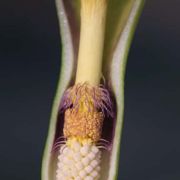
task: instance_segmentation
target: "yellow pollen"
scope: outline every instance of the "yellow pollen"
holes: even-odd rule
[[[91,139],[86,139],[79,137],[70,137],[72,138],[68,138],[66,145],[69,147],[73,148],[75,142],[81,143],[79,144],[82,145],[82,146],[88,144],[94,144]]]
[[[90,139],[94,142],[96,142],[101,139],[102,128],[104,117],[102,112],[92,111],[94,112],[82,111],[77,111],[74,109],[68,109],[65,111],[64,126],[64,130],[63,128],[64,135],[66,138],[70,138],[75,137],[81,139]]]

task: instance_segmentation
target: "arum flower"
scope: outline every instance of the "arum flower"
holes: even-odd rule
[[[48,136],[42,164],[42,180],[117,180],[120,149],[120,144],[122,129],[124,101],[124,79],[125,67],[129,48],[136,24],[144,2],[143,0],[56,0],[58,15],[60,22],[60,28],[63,47],[63,53],[60,77],[51,116]]]

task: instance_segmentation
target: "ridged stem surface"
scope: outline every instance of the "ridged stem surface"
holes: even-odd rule
[[[77,71],[76,76],[76,83],[81,83],[88,82],[92,85],[98,85],[100,81],[102,69],[102,64],[103,50],[104,44],[105,24],[106,18],[107,0],[81,0],[81,20],[80,41],[78,59]]]

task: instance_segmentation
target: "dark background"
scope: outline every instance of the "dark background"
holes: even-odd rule
[[[60,41],[58,23],[55,7],[54,0],[23,0],[5,1],[0,0],[0,5],[0,116],[0,180],[40,180],[40,170],[42,154],[48,127],[48,123],[54,94],[58,78],[60,62]],[[147,0],[146,4],[137,29],[132,45],[127,66],[125,94],[125,119],[122,143],[120,174],[119,180],[180,180],[180,114],[179,110],[180,104],[180,29],[180,0]]]

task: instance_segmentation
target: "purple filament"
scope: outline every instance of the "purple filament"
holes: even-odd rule
[[[79,102],[81,97],[84,96],[84,104],[87,108],[89,112],[92,112],[93,110],[92,103],[95,108],[100,111],[105,115],[113,117],[113,106],[110,95],[109,91],[105,88],[102,84],[96,87],[91,87],[88,83],[84,83],[82,84],[78,84],[70,88],[64,92],[61,103],[60,104],[60,108],[59,108],[61,112],[65,111],[66,109],[71,108],[78,110],[79,106]],[[89,104],[90,101],[92,104]]]

